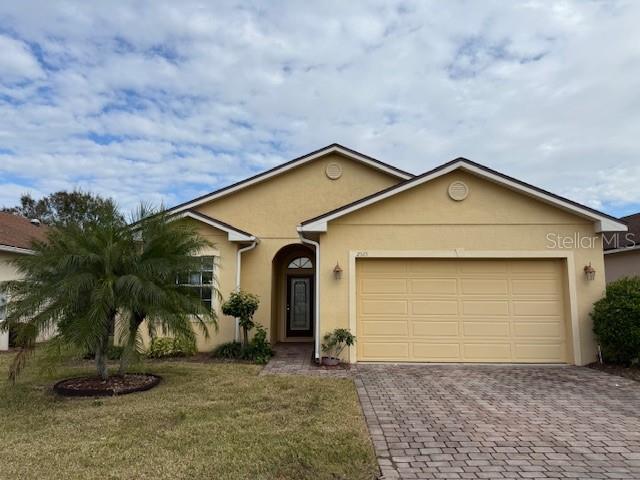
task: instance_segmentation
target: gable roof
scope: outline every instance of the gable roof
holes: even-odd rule
[[[456,170],[463,170],[505,187],[595,222],[597,232],[608,231],[627,231],[627,226],[617,218],[552,193],[493,170],[485,166],[462,157],[459,157],[436,168],[398,184],[303,222],[297,229],[302,232],[327,232],[327,222],[345,215],[442,176]]]
[[[169,213],[175,213],[191,209],[199,205],[224,196],[263,181],[331,153],[338,153],[346,157],[377,169],[402,180],[413,178],[413,175],[381,161],[336,143],[327,146],[279,165],[271,169],[241,181],[175,206],[168,210]]]
[[[615,253],[640,248],[640,212],[638,213],[622,217],[619,219],[628,225],[628,233],[610,233],[603,235],[603,247],[606,253]]]
[[[237,228],[229,224],[209,216],[193,210],[189,210],[175,215],[172,219],[189,218],[207,224],[225,232],[228,234],[228,240],[232,242],[252,242],[257,240],[257,237],[247,232]]]
[[[30,219],[8,213],[0,212],[0,251],[8,251],[16,253],[32,253],[31,249],[33,240],[46,240],[47,227],[43,225],[38,225],[31,223]]]

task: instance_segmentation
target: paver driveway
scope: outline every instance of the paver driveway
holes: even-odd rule
[[[358,365],[356,383],[384,478],[491,478],[577,478],[584,479],[627,478],[640,479],[640,383],[579,367],[558,366],[374,365]]]

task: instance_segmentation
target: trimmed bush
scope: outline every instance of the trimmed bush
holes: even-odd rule
[[[627,277],[608,284],[605,297],[596,302],[592,314],[594,325],[594,332],[600,343],[604,359],[610,362],[627,364],[636,363],[640,360],[640,277]]]
[[[267,332],[260,324],[255,326],[256,331],[248,346],[245,349],[243,353],[245,358],[253,361],[258,364],[266,364],[273,355],[273,351],[271,346],[267,339]]]
[[[211,356],[214,358],[233,359],[237,359],[241,358],[242,352],[242,347],[241,343],[233,341],[234,342],[230,342],[222,344],[217,347],[211,352]]]
[[[245,348],[240,342],[230,342],[222,344],[215,348],[211,353],[212,358],[218,358],[242,360],[246,360],[258,364],[266,364],[273,355],[273,351],[271,346],[267,339],[267,331],[260,325],[255,325],[256,332]]]
[[[152,339],[151,343],[146,355],[150,358],[154,358],[158,359],[163,358],[169,358],[182,357],[194,355],[197,351],[196,345],[194,340],[182,338],[158,337]]]

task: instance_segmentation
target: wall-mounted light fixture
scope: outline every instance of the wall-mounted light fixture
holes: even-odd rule
[[[338,262],[337,262],[333,270],[334,276],[335,279],[338,280],[342,278],[343,269],[340,266]]]
[[[596,270],[592,267],[591,263],[588,264],[588,265],[584,267],[584,271],[586,280],[591,281],[595,279]]]

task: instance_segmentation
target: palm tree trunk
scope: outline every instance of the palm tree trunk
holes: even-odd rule
[[[138,330],[143,321],[144,321],[145,315],[141,314],[134,314],[130,319],[128,336],[126,344],[120,360],[119,375],[124,375],[129,367],[135,348]]]
[[[107,357],[108,341],[108,337],[104,339],[99,342],[96,348],[95,357],[96,369],[98,374],[103,381],[108,379]]]
[[[109,375],[108,372],[107,361],[109,345],[111,333],[111,327],[115,321],[116,312],[112,312],[110,315],[110,319],[99,341],[97,342],[95,354],[96,369],[98,374],[102,380],[107,380]]]

